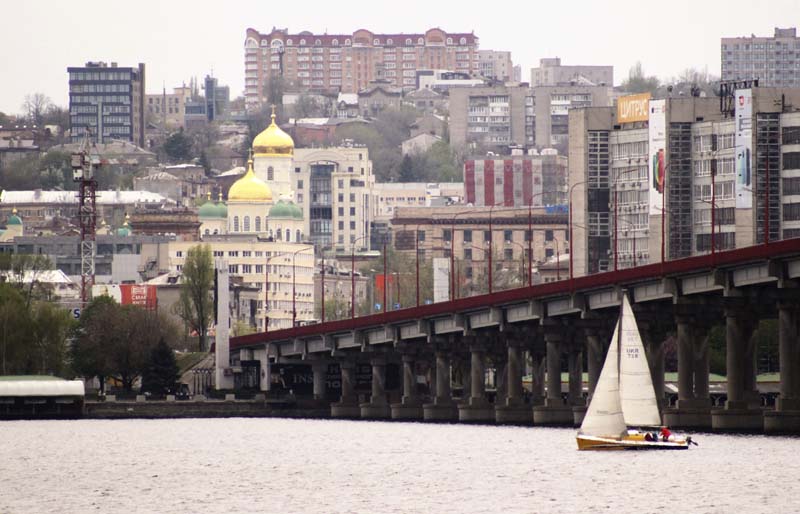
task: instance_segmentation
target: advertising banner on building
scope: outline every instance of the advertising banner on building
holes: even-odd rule
[[[630,123],[640,121],[648,121],[648,104],[651,97],[650,93],[643,93],[641,94],[629,95],[618,98],[617,103],[617,123]]]
[[[92,296],[95,297],[102,295],[109,296],[122,305],[135,305],[152,310],[157,309],[157,290],[156,286],[139,284],[97,284],[92,287]]]
[[[753,160],[752,149],[752,89],[744,89],[735,91],[736,98],[735,111],[735,126],[736,172],[737,177],[735,186],[736,200],[736,208],[752,208],[752,198],[753,194],[752,187],[752,164]]]
[[[434,303],[446,301],[450,300],[450,258],[433,258]]]
[[[649,164],[648,168],[649,188],[649,214],[654,215],[660,215],[662,211],[664,189],[666,176],[666,100],[649,100]]]

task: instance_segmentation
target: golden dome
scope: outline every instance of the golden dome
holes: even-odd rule
[[[252,147],[255,156],[265,156],[269,157],[282,156],[290,156],[293,154],[294,142],[290,135],[283,131],[275,122],[274,105],[271,117],[271,124],[263,131],[255,137]]]
[[[244,176],[235,182],[228,191],[228,201],[234,201],[267,202],[272,202],[272,193],[270,187],[263,181],[255,176],[253,169],[253,162],[252,157],[248,160],[248,166],[247,171]]]

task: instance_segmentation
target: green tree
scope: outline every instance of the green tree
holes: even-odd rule
[[[415,175],[414,166],[411,156],[407,155],[403,157],[400,169],[400,173],[398,179],[399,182],[415,182],[419,178]]]
[[[73,371],[79,376],[88,377],[99,377],[102,392],[105,382],[105,378],[113,374],[110,347],[113,341],[120,337],[119,329],[124,321],[121,316],[121,312],[117,303],[111,298],[107,296],[100,296],[93,299],[83,311],[78,324],[75,328],[73,336],[74,342],[70,350],[70,354]]]
[[[6,283],[0,283],[0,372],[4,375],[24,372],[24,363],[26,359],[26,349],[29,343],[31,323],[30,316],[23,297],[19,290]]]
[[[179,371],[174,352],[162,337],[155,347],[151,350],[149,359],[142,375],[142,382],[141,391],[159,395],[168,394],[175,390],[175,386],[179,379]]]
[[[460,160],[449,144],[443,141],[438,141],[432,145],[424,155],[425,162],[427,173],[425,180],[435,182],[456,182],[462,180],[462,169],[460,165]]]
[[[167,156],[174,162],[186,161],[192,157],[192,147],[193,143],[191,138],[186,135],[183,130],[181,130],[170,135],[163,144],[163,149]]]
[[[621,84],[621,89],[628,93],[644,93],[648,92],[653,93],[658,89],[660,82],[658,78],[654,76],[645,76],[641,62],[636,62],[633,67],[629,70],[629,78]]]
[[[49,374],[62,376],[65,372],[68,351],[67,340],[75,324],[68,310],[63,308],[57,304],[45,301],[39,301],[34,304],[31,313],[30,336],[31,340],[29,357],[30,371],[39,374]]]
[[[214,270],[210,245],[195,245],[188,250],[186,259],[182,270],[183,280],[181,284],[180,299],[176,306],[176,313],[198,337],[198,351],[204,351],[207,330],[212,320],[213,308],[211,289],[214,283]]]
[[[49,296],[50,291],[40,280],[44,272],[53,268],[52,264],[46,256],[30,254],[0,254],[0,274],[5,277],[6,281],[18,290],[24,298],[26,308],[29,308],[33,299],[42,299]]]

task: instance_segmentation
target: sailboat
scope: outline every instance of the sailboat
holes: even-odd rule
[[[660,438],[658,432],[661,422],[654,388],[641,337],[627,295],[623,294],[619,319],[594,393],[577,436],[578,450],[674,449],[687,449],[692,442],[690,438],[672,435],[665,441]]]

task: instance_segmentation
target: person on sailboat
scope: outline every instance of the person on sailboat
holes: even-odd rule
[[[662,438],[663,441],[666,442],[668,441],[670,436],[672,435],[670,430],[665,426],[662,426],[660,430],[660,434]]]

